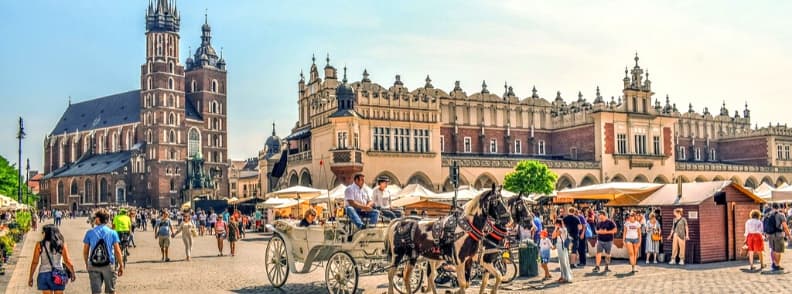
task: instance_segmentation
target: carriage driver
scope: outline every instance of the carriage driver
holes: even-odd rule
[[[401,211],[395,210],[392,209],[390,204],[391,200],[391,196],[389,190],[388,192],[387,187],[390,182],[388,176],[381,176],[376,179],[377,183],[374,190],[372,194],[375,209],[379,210],[382,215],[386,218],[391,220],[402,217]]]
[[[364,174],[356,174],[353,179],[353,184],[347,187],[345,191],[345,212],[353,224],[354,224],[360,229],[364,229],[365,226],[361,220],[360,216],[368,216],[370,220],[368,224],[374,225],[377,223],[379,215],[379,211],[373,208],[375,204],[362,188],[364,184]]]

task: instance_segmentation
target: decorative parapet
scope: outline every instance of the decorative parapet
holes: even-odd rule
[[[782,125],[778,124],[780,125],[764,127],[757,129],[751,129],[733,134],[727,134],[721,137],[721,139],[737,139],[755,137],[780,136],[785,136],[792,137],[792,128],[788,128],[786,125]]]
[[[676,162],[676,170],[681,171],[696,171],[701,172],[710,171],[721,172],[719,171],[734,172],[747,172],[770,173],[792,173],[792,167],[757,166],[731,164],[699,162]]]
[[[600,162],[590,161],[578,161],[556,160],[549,160],[530,158],[494,158],[472,157],[448,156],[444,156],[442,159],[442,166],[445,167],[450,166],[453,161],[456,161],[460,167],[482,167],[505,168],[514,168],[521,160],[536,160],[547,165],[549,168],[558,169],[599,169],[601,166]]]

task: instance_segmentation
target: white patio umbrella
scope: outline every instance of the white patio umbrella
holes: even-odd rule
[[[423,186],[419,184],[411,184],[404,187],[399,193],[394,196],[394,199],[397,199],[405,197],[435,196],[436,193]]]
[[[344,200],[345,191],[347,186],[343,185],[344,184],[340,184],[332,189],[326,192],[324,192],[319,196],[310,200],[311,204],[321,203],[325,203],[329,200]]]
[[[309,187],[301,186],[298,185],[270,193],[270,195],[280,198],[288,198],[300,200],[309,200],[313,198],[319,197],[324,192],[325,194],[328,190],[317,189]],[[300,210],[298,205],[298,215],[301,214]]]
[[[297,201],[293,199],[282,198],[272,197],[274,198],[269,198],[265,201],[259,204],[258,203],[258,207],[263,208],[276,208],[281,205],[287,204],[292,202],[296,203]]]
[[[322,195],[322,192],[326,190],[317,189],[298,185],[277,191],[271,192],[269,195],[280,198],[308,199],[311,199]]]

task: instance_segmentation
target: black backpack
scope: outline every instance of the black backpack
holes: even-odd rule
[[[97,267],[106,266],[110,264],[109,253],[104,238],[100,236],[99,240],[90,253],[89,258],[91,265]]]
[[[764,233],[767,234],[774,234],[781,231],[778,227],[778,225],[776,221],[776,211],[774,211],[765,216],[763,220]]]

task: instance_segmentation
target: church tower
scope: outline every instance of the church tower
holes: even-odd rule
[[[227,148],[227,77],[226,64],[221,50],[219,54],[211,44],[211,27],[208,22],[208,15],[205,15],[205,21],[201,28],[201,42],[192,56],[188,57],[186,64],[185,82],[188,112],[194,111],[195,115],[188,114],[188,120],[187,124],[190,140],[198,139],[200,143],[200,148],[189,148],[187,158],[195,157],[197,152],[201,153],[204,164],[204,173],[212,182],[211,187],[215,192],[213,197],[220,198],[228,195],[228,168],[229,164]]]
[[[138,131],[139,140],[146,143],[145,154],[145,171],[148,175],[144,189],[149,199],[139,199],[138,203],[155,207],[168,207],[178,200],[183,181],[180,171],[185,171],[183,158],[186,153],[185,143],[186,135],[184,126],[185,115],[184,68],[180,63],[179,52],[180,38],[179,34],[180,18],[175,2],[164,0],[156,0],[156,2],[150,2],[146,14],[146,61],[141,67],[141,125]]]

